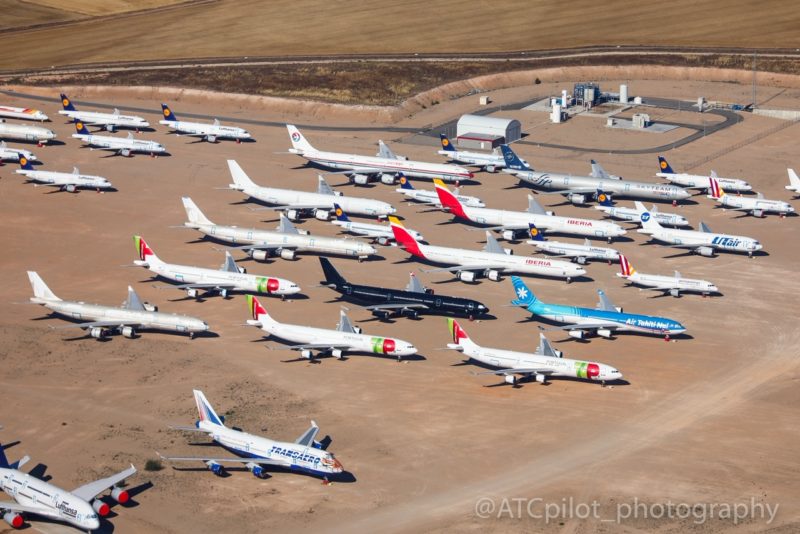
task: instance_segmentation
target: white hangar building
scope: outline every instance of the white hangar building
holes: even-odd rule
[[[467,114],[461,116],[457,123],[457,141],[459,146],[465,148],[492,149],[500,145],[514,142],[521,138],[521,124],[519,120]]]

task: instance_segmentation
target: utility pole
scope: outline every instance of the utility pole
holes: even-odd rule
[[[753,71],[752,94],[752,109],[755,110],[756,106],[756,89],[757,85],[756,84],[756,58],[758,52],[754,51],[753,56],[753,62],[752,67]]]

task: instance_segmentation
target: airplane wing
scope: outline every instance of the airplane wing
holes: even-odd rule
[[[541,194],[561,194],[563,195],[575,193],[596,193],[598,189],[594,188],[578,188],[574,189],[571,189],[555,191],[545,191]]]
[[[286,346],[278,347],[281,349],[295,350],[316,349],[318,350],[323,349],[338,349],[343,350],[350,349],[352,345],[346,344],[323,344],[307,344]]]
[[[410,303],[406,304],[398,303],[393,304],[391,303],[384,304],[379,304],[362,307],[367,310],[380,310],[403,309],[426,309],[430,308],[426,305],[421,303]]]
[[[595,322],[593,323],[587,322],[583,323],[579,323],[552,327],[542,329],[547,331],[554,330],[589,330],[593,329],[604,328],[613,329],[619,327],[620,325],[616,323],[609,323]]]
[[[97,321],[91,322],[70,324],[58,326],[51,326],[51,328],[56,329],[79,328],[106,327],[104,326],[140,326],[143,324],[135,321],[119,320],[110,320],[108,321]]]
[[[172,285],[160,286],[166,288],[189,289],[195,288],[198,289],[234,289],[239,286],[235,284],[224,284],[202,283],[197,283],[193,284],[186,284]]]
[[[246,463],[253,462],[253,463],[280,466],[289,466],[292,464],[288,461],[256,457],[241,458],[233,457],[223,458],[205,457],[201,456],[195,457],[166,457],[158,453],[159,457],[163,460],[168,461],[195,461],[206,462],[210,461],[217,462]]]
[[[318,424],[312,420],[310,428],[303,433],[295,442],[297,444],[309,447],[309,446],[313,446],[314,440],[319,430]]]
[[[484,375],[488,374],[499,375],[524,374],[541,374],[546,375],[555,373],[552,369],[530,368],[510,368],[508,369],[492,370],[490,371],[474,373],[474,374],[479,375]]]
[[[132,464],[129,468],[109,477],[97,480],[84,485],[77,488],[71,492],[78,497],[86,501],[90,501],[100,493],[133,475],[137,472],[136,468]]]
[[[15,502],[5,501],[0,501],[0,510],[15,512],[24,512],[47,515],[48,511],[46,508],[38,506],[31,505],[21,504]]]
[[[247,245],[244,245],[232,247],[228,247],[234,250],[242,250],[259,249],[268,250],[281,248],[282,249],[293,249],[297,248],[297,245],[275,244],[251,244]]]
[[[319,209],[331,209],[331,204],[327,203],[318,203],[316,204],[285,204],[259,208],[257,209],[270,210],[274,210],[278,211],[294,209],[302,210]]]
[[[428,273],[450,271],[448,272],[457,271],[472,271],[492,269],[506,270],[506,265],[488,264],[484,264],[482,265],[459,265],[448,267],[437,268],[431,269],[422,269],[422,271]]]

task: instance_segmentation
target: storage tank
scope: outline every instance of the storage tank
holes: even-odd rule
[[[561,121],[562,111],[562,107],[558,104],[554,104],[552,107],[551,118],[551,122],[554,123],[560,123]]]
[[[561,106],[564,108],[566,108],[568,107],[567,96],[567,90],[562,90]]]
[[[627,104],[628,100],[628,86],[625,84],[621,84],[619,90],[619,102],[625,104]]]

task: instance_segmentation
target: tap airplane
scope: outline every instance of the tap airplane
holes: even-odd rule
[[[765,217],[766,213],[776,213],[783,217],[790,213],[795,213],[794,207],[785,201],[765,199],[761,193],[757,193],[757,198],[749,197],[727,195],[718,180],[712,177],[709,180],[708,198],[715,200],[720,207],[740,211],[744,211],[756,217]]]
[[[103,189],[113,189],[113,184],[104,177],[92,175],[82,175],[77,167],[73,167],[73,173],[35,170],[30,161],[22,155],[19,161],[21,168],[15,171],[18,174],[25,176],[29,182],[51,186],[59,187],[62,191],[66,191],[72,193],[76,192],[78,188],[89,188],[98,190]]]
[[[287,125],[290,138],[293,148],[288,151],[296,154],[313,163],[322,167],[347,171],[356,185],[367,185],[370,175],[380,175],[382,182],[390,185],[394,183],[399,172],[407,176],[421,178],[439,178],[444,180],[453,181],[473,178],[474,174],[462,167],[446,164],[439,164],[400,159],[396,157],[363,156],[359,155],[319,151],[309,143],[295,126]]]
[[[265,261],[271,252],[283,259],[294,260],[297,252],[309,252],[350,256],[362,260],[378,252],[371,245],[355,239],[343,239],[303,234],[281,213],[280,224],[276,231],[242,228],[235,226],[220,226],[210,221],[189,197],[183,197],[182,201],[189,221],[184,223],[185,227],[195,229],[212,239],[235,244],[243,244],[237,248],[244,250],[255,260]]]
[[[703,175],[694,175],[683,173],[676,173],[671,167],[663,156],[658,156],[660,172],[655,175],[664,178],[670,182],[687,188],[698,189],[705,189],[709,187],[709,176]],[[730,191],[740,192],[748,192],[752,190],[752,186],[747,182],[741,179],[723,178],[717,177],[715,172],[711,170],[711,176],[715,177],[724,188]]]
[[[577,378],[600,382],[604,386],[606,381],[621,380],[623,375],[616,369],[606,364],[563,358],[561,351],[555,350],[544,335],[540,333],[540,344],[534,354],[481,346],[474,342],[456,320],[448,318],[448,325],[453,342],[448,343],[447,347],[462,353],[471,359],[485,365],[500,369],[475,374],[490,374],[503,376],[505,384],[516,386],[519,380],[532,378],[540,384],[545,384],[547,379],[557,377]]]
[[[345,232],[369,237],[373,239],[381,245],[386,245],[395,238],[389,226],[381,224],[367,223],[351,221],[343,209],[338,203],[334,203],[334,210],[335,218],[331,223],[341,228],[341,232]],[[409,230],[416,241],[424,241],[424,237],[420,233],[413,230]]]
[[[6,106],[0,106],[0,117],[29,120],[42,121],[40,122],[48,121],[49,117],[43,112],[37,109],[25,108]]]
[[[399,177],[400,188],[394,190],[404,195],[407,199],[432,205],[441,208],[441,204],[437,192],[429,190],[416,189],[411,183],[407,176],[401,174]],[[473,207],[485,207],[485,203],[476,197],[461,195],[459,189],[460,188],[456,188],[453,193],[456,197],[464,206]]]
[[[648,235],[654,240],[664,243],[672,247],[687,249],[704,257],[714,257],[716,250],[735,252],[746,252],[751,258],[754,252],[764,249],[762,245],[758,240],[749,237],[714,233],[705,223],[701,222],[699,231],[691,230],[670,229],[663,227],[653,218],[649,212],[644,212],[639,216],[643,227],[636,231]]]
[[[76,121],[75,125],[77,133],[72,135],[73,138],[79,139],[84,142],[87,146],[104,150],[112,151],[119,155],[126,157],[130,157],[133,152],[146,153],[153,155],[166,152],[166,148],[158,142],[144,140],[134,139],[132,132],[128,132],[127,138],[122,138],[107,136],[100,136],[92,134],[81,121]]]
[[[300,325],[280,323],[271,317],[255,296],[247,295],[248,305],[252,318],[246,323],[259,327],[270,337],[294,343],[286,348],[300,352],[300,359],[312,360],[314,351],[330,355],[341,360],[346,352],[371,353],[397,357],[398,361],[403,357],[416,354],[417,350],[413,344],[399,339],[362,334],[360,328],[353,325],[344,311],[340,310],[340,321],[335,329],[325,329]]]
[[[159,120],[159,124],[166,125],[178,133],[201,138],[202,140],[213,143],[217,142],[217,139],[232,139],[239,143],[243,140],[251,139],[251,134],[242,128],[230,126],[225,126],[221,125],[218,119],[214,119],[212,124],[183,121],[179,121],[175,115],[166,104],[161,103],[164,120]]]
[[[0,162],[5,161],[13,161],[18,162],[23,157],[30,161],[36,161],[37,157],[30,151],[23,149],[13,148],[6,145],[5,141],[0,141]]]
[[[173,264],[163,262],[140,236],[134,236],[134,242],[139,258],[133,263],[146,268],[155,275],[173,281],[180,283],[176,286],[170,286],[186,291],[189,298],[199,298],[201,293],[217,293],[226,299],[230,291],[243,291],[283,297],[299,293],[301,289],[299,285],[289,280],[278,278],[246,274],[244,269],[238,266],[229,252],[225,252],[225,260],[220,269],[212,269]]]
[[[0,118],[0,139],[6,139],[22,141],[35,142],[41,147],[49,141],[57,137],[56,133],[46,128],[35,126],[16,124],[10,124]]]
[[[79,121],[87,125],[94,126],[99,126],[108,131],[113,132],[120,127],[140,129],[150,127],[149,123],[143,118],[139,116],[135,116],[121,115],[118,109],[115,108],[112,113],[108,113],[89,111],[81,111],[77,110],[72,102],[66,95],[62,93],[61,98],[63,109],[57,113],[64,115],[75,121]]]
[[[614,332],[634,332],[664,336],[667,340],[670,335],[683,333],[687,330],[678,322],[668,318],[626,313],[614,305],[602,290],[597,290],[600,298],[597,308],[589,308],[545,303],[538,299],[519,277],[512,277],[516,298],[510,304],[524,308],[532,314],[557,323],[567,324],[566,326],[554,328],[558,330],[567,330],[570,337],[581,339],[592,333],[610,340]]]
[[[789,179],[789,185],[785,186],[785,189],[789,190],[795,194],[795,196],[800,195],[800,178],[793,169],[787,168]]]
[[[717,286],[706,280],[683,278],[680,272],[676,271],[672,277],[668,276],[647,274],[637,272],[626,256],[620,255],[620,264],[621,272],[616,275],[625,279],[632,285],[641,286],[649,290],[662,291],[674,297],[679,297],[681,292],[693,292],[700,293],[704,296],[719,292]]]
[[[593,246],[588,238],[585,239],[583,245],[565,242],[545,240],[544,232],[531,223],[528,236],[532,238],[526,242],[536,247],[539,251],[548,253],[557,257],[565,257],[574,258],[581,265],[585,264],[587,260],[594,259],[606,261],[610,263],[619,259],[619,253],[616,249]]]
[[[491,153],[483,153],[457,150],[446,135],[442,133],[440,137],[442,149],[436,153],[446,156],[452,161],[472,166],[477,166],[488,172],[494,173],[506,166],[504,157],[495,150]]]
[[[159,455],[163,459],[171,462],[194,461],[203,462],[216,476],[222,476],[226,473],[223,463],[242,463],[256,478],[264,478],[268,476],[266,466],[277,467],[323,477],[337,475],[343,472],[343,465],[326,449],[332,440],[328,436],[320,442],[315,441],[319,428],[315,422],[311,421],[311,427],[293,442],[283,442],[247,433],[239,429],[225,426],[225,417],[218,415],[200,390],[193,390],[195,401],[200,415],[194,426],[172,428],[178,430],[206,433],[217,444],[236,455],[236,457],[218,457],[210,456],[188,457],[166,457]]]
[[[190,316],[159,312],[155,306],[142,302],[132,288],[128,286],[128,298],[122,308],[72,301],[65,301],[55,295],[35,271],[27,271],[34,293],[31,302],[42,305],[56,313],[80,322],[57,328],[80,328],[88,331],[88,335],[96,339],[106,338],[113,329],[130,339],[136,336],[136,329],[149,329],[187,333],[193,338],[196,333],[209,331],[209,327],[206,322]]]
[[[35,477],[20,470],[30,459],[27,455],[15,462],[9,463],[2,446],[0,446],[0,489],[11,497],[14,501],[0,501],[0,510],[3,514],[3,520],[16,530],[24,527],[24,514],[31,514],[66,523],[89,532],[100,527],[100,518],[108,515],[111,511],[109,505],[97,496],[111,488],[110,496],[116,503],[125,504],[130,500],[129,492],[123,488],[125,480],[138,472],[133,465],[117,474],[85,484],[71,491],[66,490]]]
[[[641,223],[640,217],[643,212],[647,211],[643,203],[639,201],[634,202],[635,208],[630,208],[615,206],[610,196],[598,189],[597,198],[598,204],[593,207],[596,209],[602,211],[609,217],[628,222]],[[665,212],[660,212],[655,204],[653,204],[650,211],[651,215],[662,225],[676,227],[686,227],[690,226],[688,220],[684,217],[678,214]]]

